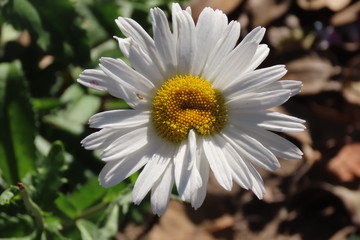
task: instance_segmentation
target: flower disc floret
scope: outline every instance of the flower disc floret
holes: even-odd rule
[[[157,92],[152,104],[152,120],[158,135],[171,142],[178,143],[187,138],[188,133],[192,128],[200,135],[208,135],[220,132],[227,121],[227,110],[224,99],[219,91],[214,89],[210,82],[198,76],[188,75],[177,75],[165,82]]]

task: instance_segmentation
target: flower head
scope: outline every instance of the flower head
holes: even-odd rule
[[[240,24],[235,21],[228,22],[227,16],[220,11],[205,7],[195,24],[191,16],[191,9],[182,10],[178,4],[172,4],[172,32],[164,12],[158,8],[150,9],[154,35],[152,39],[133,19],[119,17],[116,22],[126,38],[117,38],[121,51],[130,62],[130,66],[120,59],[100,58],[100,70],[85,70],[80,76],[77,82],[92,88],[108,92],[114,96],[125,100],[132,110],[116,110],[99,113],[90,118],[90,127],[102,129],[86,137],[81,143],[87,149],[102,149],[101,159],[107,163],[100,173],[99,179],[102,186],[109,187],[117,184],[143,167],[133,189],[133,201],[138,204],[151,190],[151,201],[153,212],[160,215],[165,211],[174,183],[181,198],[186,201],[190,201],[194,208],[200,207],[204,200],[210,169],[220,185],[227,190],[231,190],[234,181],[245,189],[251,189],[260,199],[266,191],[261,177],[253,165],[272,171],[279,167],[278,157],[286,159],[301,159],[302,152],[293,144],[272,132],[295,132],[304,130],[303,120],[266,109],[280,105],[299,92],[301,87],[301,82],[287,80],[277,81],[287,73],[285,67],[281,65],[255,70],[269,53],[268,46],[260,43],[265,33],[265,29],[260,27],[254,29],[237,45],[240,32]]]

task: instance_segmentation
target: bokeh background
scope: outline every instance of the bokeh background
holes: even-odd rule
[[[235,186],[230,193],[220,188],[211,175],[206,201],[196,212],[186,203],[178,201],[175,190],[167,211],[160,219],[151,213],[148,197],[139,207],[131,203],[131,190],[137,174],[115,187],[106,190],[98,185],[97,176],[103,166],[97,152],[85,151],[79,142],[94,130],[87,127],[88,118],[96,112],[127,107],[126,103],[107,94],[82,87],[75,82],[82,70],[97,67],[100,56],[123,58],[113,37],[122,35],[113,20],[119,16],[132,17],[150,33],[149,8],[160,7],[170,16],[170,1],[160,0],[0,0],[0,193],[0,239],[149,239],[158,240],[177,239],[210,240],[231,239],[270,240],[274,239],[309,240],[360,240],[360,30],[360,0],[211,0],[181,1],[182,7],[191,6],[195,21],[204,7],[209,6],[222,10],[228,17],[241,23],[243,36],[256,26],[266,26],[267,32],[263,41],[271,48],[270,54],[261,67],[277,64],[286,64],[288,72],[284,79],[301,80],[304,85],[302,92],[274,110],[290,114],[306,120],[307,131],[284,136],[299,146],[305,152],[302,159],[291,161],[281,161],[282,167],[274,173],[261,171],[267,190],[263,200],[259,200],[250,192]]]

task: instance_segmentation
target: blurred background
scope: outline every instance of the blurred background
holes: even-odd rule
[[[84,150],[79,142],[94,130],[88,128],[87,121],[95,112],[128,107],[126,103],[105,93],[86,89],[75,82],[83,69],[97,67],[99,58],[103,56],[123,58],[113,36],[123,36],[113,20],[119,16],[130,17],[137,21],[151,34],[149,9],[158,5],[170,16],[170,1],[162,0],[0,0],[0,193],[0,239],[148,239],[161,240],[173,239],[216,240],[225,239],[264,240],[273,239],[360,240],[360,194],[359,190],[360,164],[360,0],[201,0],[180,2],[183,7],[191,6],[195,21],[204,7],[209,6],[222,10],[228,17],[241,23],[243,36],[256,26],[266,26],[267,32],[263,41],[271,48],[270,54],[261,67],[277,64],[286,64],[288,72],[284,79],[301,80],[304,85],[302,93],[294,97],[283,106],[273,110],[291,114],[306,120],[307,131],[283,136],[300,146],[304,153],[303,160],[281,161],[282,167],[274,173],[261,171],[267,190],[264,200],[259,200],[250,192],[235,186],[231,192],[224,191],[211,176],[207,196],[202,207],[195,212],[188,204],[177,200],[176,190],[165,214],[160,218],[151,213],[148,197],[139,207],[131,203],[131,190],[137,174],[113,188],[105,189],[99,186],[97,176],[104,164],[99,159],[98,152]]]

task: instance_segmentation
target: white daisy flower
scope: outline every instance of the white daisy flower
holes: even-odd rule
[[[153,38],[137,23],[130,18],[119,17],[116,22],[126,38],[117,38],[121,51],[130,62],[130,66],[120,59],[104,57],[100,59],[100,70],[86,70],[80,75],[78,82],[88,87],[107,92],[114,96],[125,100],[132,110],[115,110],[98,113],[89,119],[90,127],[102,129],[85,138],[81,144],[87,149],[102,149],[101,158],[106,164],[99,176],[100,184],[105,187],[114,186],[143,167],[133,189],[133,201],[138,205],[151,189],[151,203],[153,212],[159,215],[163,214],[167,206],[174,183],[182,200],[189,201],[196,210],[201,206],[205,198],[210,169],[219,183],[225,190],[231,190],[234,181],[242,187],[253,191],[261,199],[265,191],[262,179],[254,165],[273,172],[280,166],[277,157],[288,159],[299,159],[303,154],[296,146],[273,132],[295,132],[304,130],[304,120],[266,110],[284,103],[292,96],[300,92],[301,82],[287,80],[277,81],[287,73],[285,67],[281,65],[255,70],[270,52],[266,44],[260,44],[266,29],[259,27],[254,29],[237,45],[240,32],[240,25],[236,20],[229,23],[225,14],[218,10],[206,8],[202,11],[196,24],[191,16],[191,9],[182,10],[176,2],[172,7],[172,31],[163,11],[158,8],[151,9],[151,19],[153,27]]]

